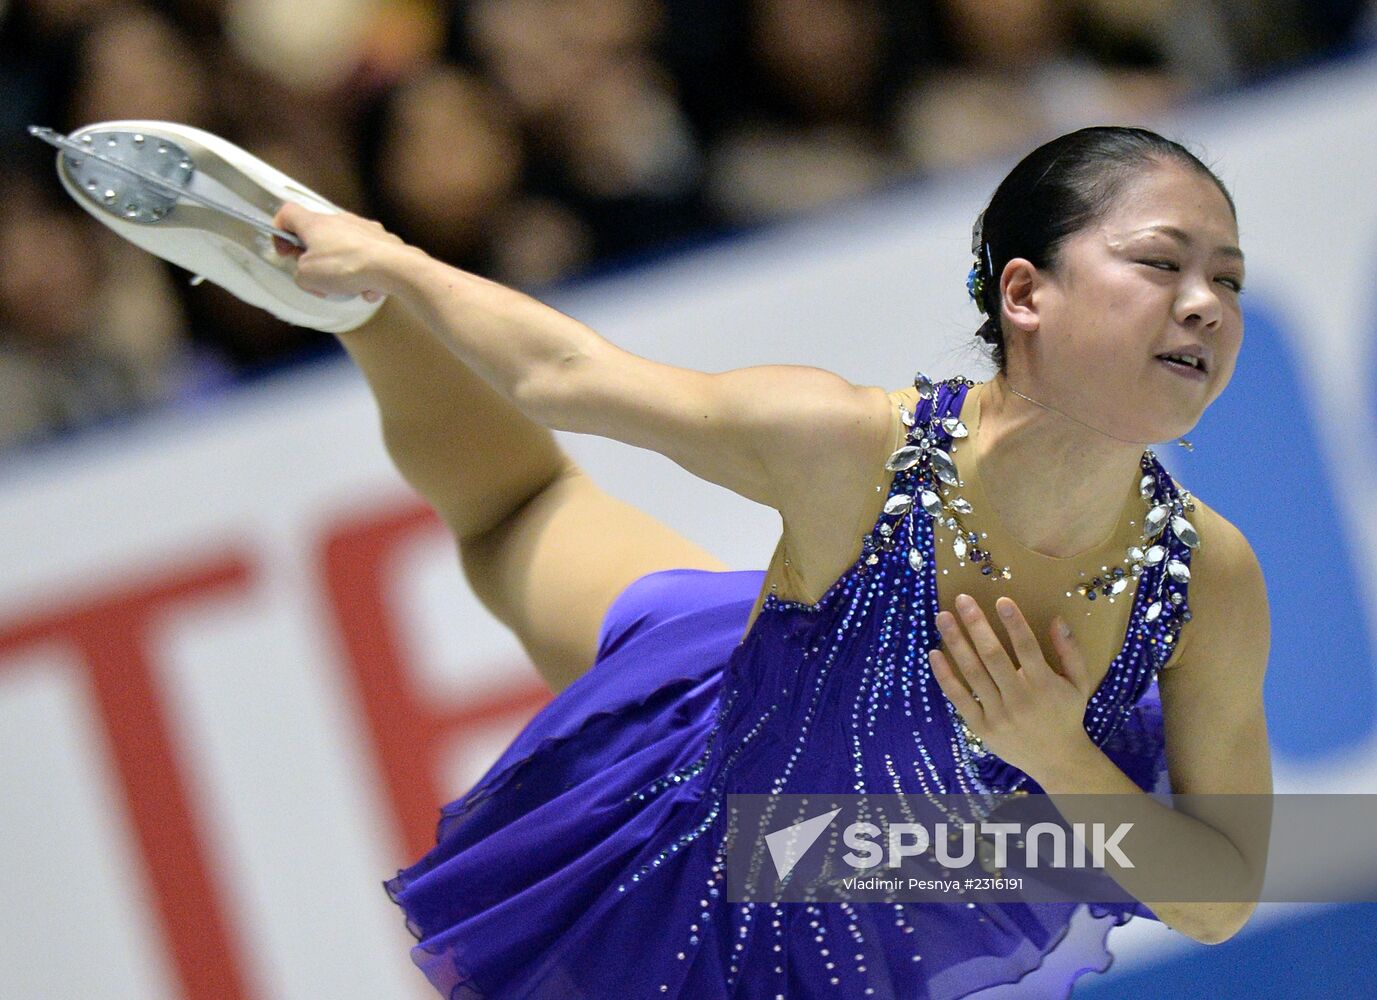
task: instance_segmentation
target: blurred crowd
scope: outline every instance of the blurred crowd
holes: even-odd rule
[[[295,0],[0,0],[0,448],[10,449],[156,407],[193,405],[230,385],[337,351],[333,338],[284,324],[120,241],[69,201],[53,174],[53,151],[23,132],[33,122],[66,132],[89,123],[125,118],[170,120],[202,127],[236,142],[345,207],[373,217],[435,257],[529,291],[712,235],[769,222],[894,183],[1029,147],[1041,139],[1089,123],[1131,123],[1188,100],[1369,42],[1377,29],[1372,0]]]

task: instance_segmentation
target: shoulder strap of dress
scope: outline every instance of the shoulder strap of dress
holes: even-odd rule
[[[919,395],[915,413],[915,423],[925,424],[935,419],[941,419],[952,415],[960,410],[962,402],[972,383],[960,377],[941,381],[934,381],[920,371],[915,377],[914,385]]]
[[[1188,601],[1190,572],[1193,550],[1200,543],[1191,519],[1194,507],[1190,492],[1182,488],[1164,467],[1153,451],[1149,449],[1151,473],[1156,479],[1154,500],[1157,505],[1167,508],[1168,512],[1162,531],[1155,541],[1165,549],[1165,555],[1152,570],[1150,593],[1144,600],[1145,620],[1151,622],[1162,641],[1158,643],[1157,654],[1158,666],[1164,665],[1171,657],[1179,641],[1183,627],[1192,617]]]

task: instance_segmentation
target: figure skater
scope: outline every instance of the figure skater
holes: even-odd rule
[[[986,382],[925,376],[890,392],[810,367],[764,366],[710,374],[660,364],[616,348],[583,324],[515,291],[448,266],[363,219],[334,209],[228,142],[167,123],[114,123],[182,144],[197,170],[266,210],[304,249],[216,220],[135,226],[87,204],[112,229],[290,319],[336,332],[372,387],[391,459],[451,527],[474,593],[516,636],[555,695],[469,793],[442,808],[435,848],[384,883],[417,940],[412,959],[447,998],[1065,997],[1080,973],[1106,967],[1105,934],[1138,914],[1204,943],[1227,940],[1249,919],[1254,903],[1012,904],[728,903],[723,887],[723,799],[730,792],[1097,793],[1271,793],[1270,760],[1262,697],[1270,624],[1260,565],[1240,531],[1171,478],[1148,445],[1187,433],[1228,384],[1242,342],[1242,265],[1234,203],[1218,177],[1183,146],[1141,128],[1087,127],[1031,151],[1002,181],[976,225],[969,283],[998,372]],[[662,453],[695,475],[779,511],[783,529],[767,571],[735,571],[659,522],[606,494],[556,446],[550,429],[596,434]],[[1166,848],[1181,866],[1245,870],[1261,865],[1234,819],[1178,814]]]

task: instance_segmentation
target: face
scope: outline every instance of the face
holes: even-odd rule
[[[520,181],[521,148],[514,128],[498,111],[492,96],[479,81],[459,69],[432,69],[400,90],[389,122],[381,156],[382,182],[403,224],[419,242],[453,259],[464,259],[478,247],[490,216],[510,199]]]
[[[1239,290],[1244,280],[1244,264],[1237,254],[1238,231],[1227,201],[1214,182],[1193,168],[1167,163],[1140,172],[1124,186],[1113,209],[1102,219],[1065,242],[1055,275],[1022,262],[1026,282],[1011,281],[1007,303],[1016,328],[1007,336],[1026,345],[1025,363],[1035,386],[1076,408],[1072,412],[1110,434],[1133,441],[1164,441],[1188,432],[1229,382],[1242,341],[1243,327]],[[1204,359],[1205,374],[1183,370],[1159,359],[1159,355],[1192,349]]]

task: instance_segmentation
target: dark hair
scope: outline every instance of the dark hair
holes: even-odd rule
[[[1006,360],[998,277],[1011,259],[1023,257],[1039,268],[1055,269],[1064,241],[1106,216],[1126,182],[1143,168],[1171,161],[1197,169],[1219,187],[1236,219],[1234,200],[1215,173],[1184,146],[1146,129],[1134,127],[1100,126],[1084,128],[1047,142],[1023,158],[1001,182],[981,218],[974,277],[981,281],[976,303],[988,317],[976,336],[993,346],[992,357],[1000,372],[1005,370]]]

